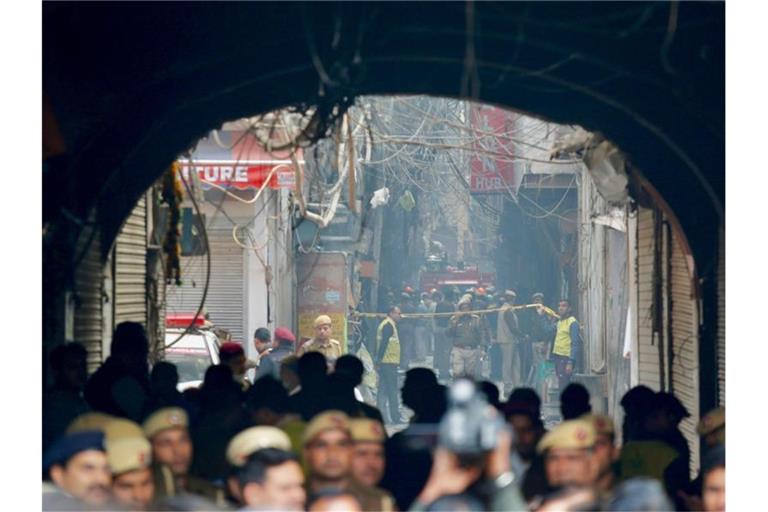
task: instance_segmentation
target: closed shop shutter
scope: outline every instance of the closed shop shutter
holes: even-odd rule
[[[653,209],[640,208],[638,212],[637,225],[637,302],[638,306],[637,319],[638,353],[638,384],[643,384],[657,391],[660,390],[661,382],[658,340],[654,339],[653,329],[654,301],[654,277],[655,253],[657,240],[655,230],[655,214]]]
[[[725,332],[725,231],[723,226],[720,230],[719,245],[718,280],[717,288],[718,298],[718,324],[717,341],[718,363],[718,384],[719,406],[725,406],[725,365],[726,361]]]
[[[127,321],[140,322],[146,329],[147,313],[146,267],[147,241],[146,208],[146,198],[142,197],[124,224],[116,240],[114,256],[114,265],[115,325]]]
[[[208,229],[208,235],[211,253],[211,272],[209,288],[204,309],[209,315],[215,326],[227,329],[231,332],[233,340],[243,342],[251,339],[245,335],[245,273],[244,250],[234,243],[231,226],[216,226]],[[206,280],[207,256],[182,257],[181,265],[182,271],[182,286],[169,285],[166,290],[167,304],[166,314],[195,313],[200,305]]]
[[[87,360],[89,373],[95,371],[102,362],[102,281],[103,266],[101,260],[101,248],[99,231],[93,232],[94,227],[90,225],[84,229],[79,240],[75,254],[79,256],[86,251],[75,273],[75,284],[74,297],[75,301],[73,331],[74,341],[80,342],[86,347],[88,354]]]
[[[699,439],[695,429],[699,416],[699,368],[698,339],[698,315],[697,304],[693,292],[692,274],[688,264],[688,260],[678,235],[673,231],[672,241],[670,284],[671,298],[670,328],[672,339],[671,390],[683,404],[691,415],[681,423],[680,428],[687,440],[691,451],[691,472],[693,476],[699,465]]]

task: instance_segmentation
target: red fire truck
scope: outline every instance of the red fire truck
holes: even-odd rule
[[[460,263],[456,266],[447,265],[443,260],[433,257],[427,259],[426,268],[420,273],[420,289],[426,291],[434,289],[441,290],[447,287],[457,286],[461,291],[471,287],[488,287],[494,285],[496,280],[496,274],[480,272],[476,265],[464,265]]]

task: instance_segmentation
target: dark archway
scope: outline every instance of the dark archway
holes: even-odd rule
[[[95,207],[104,245],[108,247],[137,198],[182,150],[223,121],[298,103],[332,105],[362,94],[412,93],[470,97],[601,132],[618,144],[671,206],[686,234],[697,263],[704,309],[702,333],[702,374],[714,374],[718,228],[724,221],[724,3],[445,3],[379,3],[281,3],[43,4],[43,86],[66,142],[68,153],[47,162],[44,178],[44,220],[50,228],[51,239],[45,246],[45,266],[56,264],[66,273],[68,258],[52,260],[54,254],[65,254],[81,228],[66,218],[86,219]],[[61,293],[62,280],[50,279],[47,294]],[[715,396],[715,391],[702,389],[702,396]]]

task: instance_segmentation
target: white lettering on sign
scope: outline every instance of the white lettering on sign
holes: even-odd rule
[[[194,171],[197,173],[201,180],[210,182],[223,184],[235,182],[238,183],[248,183],[248,166],[239,166],[235,167],[229,166],[219,166],[215,165],[211,166],[193,166]],[[185,177],[189,177],[189,166],[183,166],[182,171]]]
[[[294,188],[296,184],[296,175],[293,169],[288,167],[287,163],[278,161],[260,162],[249,162],[242,165],[229,165],[225,162],[202,162],[197,165],[183,164],[181,168],[183,175],[188,178],[191,169],[197,173],[201,181],[223,186],[235,184],[242,185],[261,186],[273,168],[275,171],[269,185],[272,188]]]
[[[504,187],[503,183],[500,177],[475,177],[474,188],[477,190],[494,190],[503,189]]]

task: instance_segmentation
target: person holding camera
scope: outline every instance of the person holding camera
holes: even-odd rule
[[[450,405],[438,428],[438,445],[435,450],[432,468],[427,482],[410,511],[444,509],[437,505],[449,499],[461,504],[482,503],[485,510],[500,511],[523,511],[528,510],[516,483],[516,478],[510,467],[510,456],[513,444],[513,434],[498,411],[489,403],[470,379],[458,379],[449,390],[448,397]]]
[[[488,331],[485,323],[478,315],[470,313],[472,305],[472,298],[471,294],[465,294],[458,303],[459,313],[451,317],[446,333],[453,343],[453,347],[451,351],[451,365],[452,375],[454,379],[464,376],[479,379],[482,373],[481,360],[485,349],[489,341]]]

